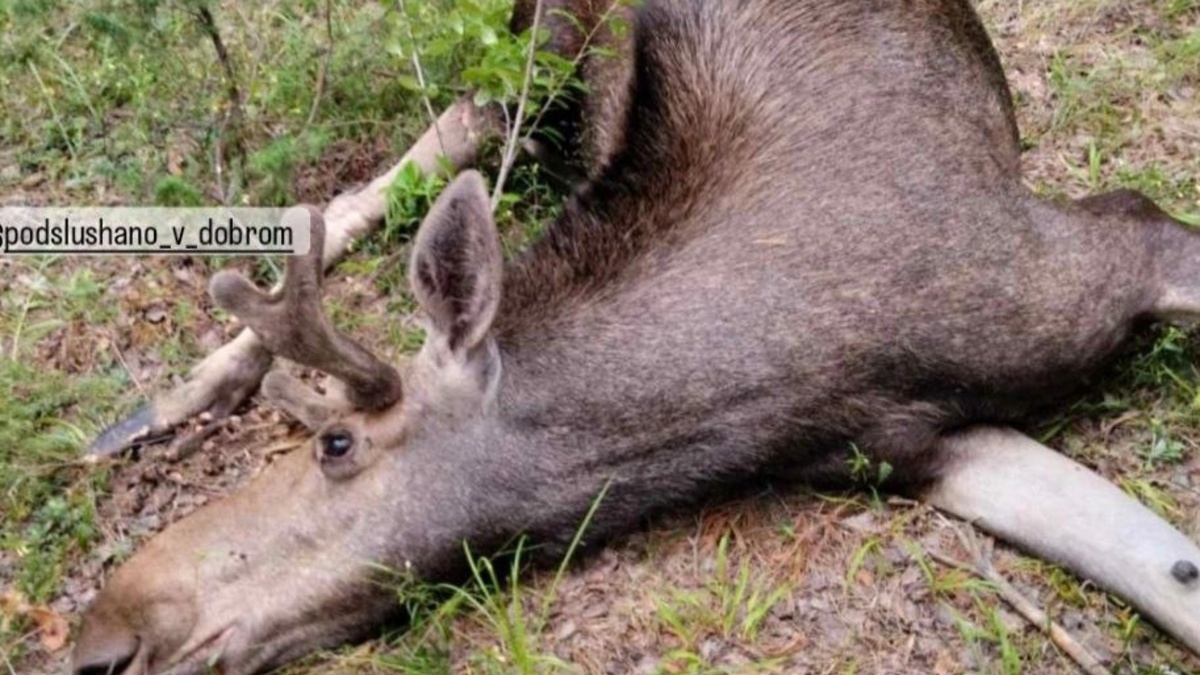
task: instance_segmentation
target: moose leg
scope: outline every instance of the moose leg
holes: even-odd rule
[[[1129,242],[1132,246],[1129,263],[1136,264],[1142,252],[1151,259],[1148,266],[1151,271],[1149,302],[1149,314],[1157,319],[1173,323],[1192,325],[1200,321],[1200,233],[1173,218],[1157,206],[1154,201],[1136,190],[1121,189],[1079,200],[1076,205],[1091,217],[1110,220],[1104,227],[1131,226],[1126,231],[1136,233]]]
[[[1059,563],[1132,603],[1158,626],[1200,654],[1200,548],[1144,506],[1085,467],[1012,429],[981,427],[946,437],[941,442],[945,467],[938,481],[923,496],[924,500],[1034,554]]]
[[[271,355],[251,330],[243,330],[236,338],[215,351],[194,367],[185,383],[159,395],[127,418],[106,428],[88,448],[89,456],[106,456],[168,432],[191,417],[206,412],[215,420],[227,416],[257,388],[271,364]],[[386,189],[407,164],[414,163],[424,172],[438,171],[443,156],[447,168],[456,171],[474,164],[478,151],[485,139],[499,131],[499,124],[492,114],[475,106],[465,98],[444,112],[395,166],[360,190],[338,196],[325,209],[326,235],[323,262],[327,268],[333,266],[347,251],[352,240],[369,234],[386,214]]]
[[[1156,318],[1174,323],[1191,326],[1200,323],[1200,234],[1164,215],[1161,236],[1162,242],[1158,257],[1158,279],[1159,291],[1154,303],[1153,312]]]

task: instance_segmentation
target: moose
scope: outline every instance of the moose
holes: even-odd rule
[[[249,329],[200,364],[188,380],[98,439],[99,453],[204,411],[220,417],[256,390],[315,432],[310,449],[282,457],[245,488],[192,514],[155,537],[114,573],[84,617],[71,666],[76,674],[259,673],[321,648],[362,638],[401,611],[392,597],[377,590],[382,568],[430,581],[462,579],[465,547],[486,554],[524,535],[548,558],[562,553],[594,504],[586,541],[604,542],[636,527],[648,515],[684,507],[720,490],[761,480],[849,482],[854,451],[894,467],[888,485],[1067,568],[1127,600],[1186,647],[1200,654],[1200,549],[1185,536],[1102,478],[1015,429],[1075,390],[1151,320],[1182,321],[1200,316],[1200,238],[1137,192],[1121,191],[1069,202],[1042,200],[1021,184],[1018,135],[1010,92],[993,46],[968,0],[651,0],[615,8],[603,0],[518,0],[512,30],[548,29],[550,50],[573,57],[590,41],[608,48],[579,60],[586,89],[559,112],[560,151],[582,169],[563,212],[525,252],[505,260],[477,161],[480,146],[504,127],[502,111],[462,99],[442,115],[388,175],[307,215],[316,243],[309,255],[290,257],[282,286],[268,294],[231,271],[213,277],[210,295]],[[431,171],[446,162],[459,172],[428,213],[414,240],[407,274],[428,330],[423,348],[404,364],[390,365],[333,327],[320,306],[324,272],[383,217],[382,187],[409,162]],[[269,370],[275,354],[329,375],[337,385],[320,394],[289,374]],[[605,27],[617,11],[629,30]]]

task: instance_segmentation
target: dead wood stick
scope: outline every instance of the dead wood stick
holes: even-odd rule
[[[326,0],[324,13],[326,34],[326,43],[322,51],[322,57],[317,76],[314,95],[304,127],[307,128],[314,123],[326,86],[326,82],[332,57],[335,47],[332,24],[332,0]]]
[[[972,532],[970,537],[964,535],[961,528],[953,527],[956,535],[966,550],[975,559],[974,563],[963,562],[936,551],[927,551],[928,555],[941,564],[976,576],[992,584],[1001,598],[1026,620],[1047,635],[1055,645],[1077,664],[1081,670],[1089,675],[1109,675],[1110,671],[1101,664],[1098,659],[1047,614],[1017,590],[995,569],[990,560],[979,547]]]

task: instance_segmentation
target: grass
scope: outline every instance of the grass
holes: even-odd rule
[[[68,378],[61,373],[48,374],[16,360],[0,360],[0,510],[5,514],[0,523],[0,560],[7,560],[16,569],[11,579],[4,580],[19,596],[38,606],[49,602],[60,592],[60,582],[72,563],[100,539],[96,519],[96,499],[105,490],[106,472],[78,464],[80,449],[98,429],[88,418],[101,412],[127,382],[115,375]],[[24,617],[0,617],[0,644],[6,653],[22,653],[21,635],[30,628]]]
[[[497,46],[508,3],[492,0],[385,3],[211,3],[241,97],[242,118],[230,128],[229,76],[190,4],[168,0],[0,0],[0,198],[62,203],[275,204],[324,199],[398,156],[427,121],[424,96],[438,109],[471,83],[493,98],[514,93],[521,43]],[[524,673],[636,669],[646,673],[841,672],[1072,672],[1036,632],[1013,623],[985,583],[932,564],[919,551],[939,544],[936,519],[883,501],[889,469],[853,452],[851,468],[870,498],[788,499],[732,527],[710,510],[697,531],[692,521],[668,521],[639,542],[622,546],[601,587],[607,614],[589,619],[598,590],[568,576],[591,574],[592,566],[530,580],[477,558],[474,583],[458,589],[431,589],[398,581],[393,591],[425,616],[407,633],[306,661],[289,672]],[[96,561],[107,524],[96,508],[109,494],[112,469],[78,464],[81,446],[146,391],[162,388],[223,336],[203,298],[203,282],[219,262],[108,261],[0,258],[0,584],[41,605],[56,603],[76,568]],[[1200,106],[1200,6],[1193,0],[1056,0],[1020,4],[980,1],[1017,89],[1029,182],[1043,194],[1069,198],[1125,186],[1142,190],[1186,222],[1200,226],[1200,153],[1195,144]],[[1193,536],[1200,504],[1183,481],[1197,468],[1200,434],[1200,352],[1188,333],[1167,329],[1156,334],[1044,430],[1049,442],[1104,474]],[[415,350],[424,335],[406,316],[413,311],[397,246],[408,238],[440,187],[437,179],[404,174],[391,195],[387,228],[343,266],[356,281],[335,288],[333,315],[398,354]],[[1079,613],[1119,672],[1184,673],[1196,667],[1133,611],[1058,568],[999,550],[997,566],[1022,583],[1057,618]],[[529,241],[562,205],[539,168],[518,166],[497,214],[510,253]],[[0,615],[0,663],[20,669],[38,648],[27,617]],[[555,76],[563,64],[545,63],[542,95],[567,86]],[[171,309],[161,324],[144,321],[144,309],[157,301]],[[875,524],[862,531],[846,528],[843,519],[865,511]],[[421,47],[425,85],[409,67],[414,45]],[[272,266],[262,263],[255,276],[270,279]],[[915,616],[897,611],[911,600]]]
[[[570,665],[539,647],[538,642],[548,625],[557,590],[597,510],[603,501],[608,489],[607,484],[595,499],[577,530],[548,585],[540,591],[540,602],[528,603],[522,583],[522,542],[519,542],[506,575],[501,575],[489,559],[471,556],[468,550],[473,585],[466,587],[451,587],[451,607],[464,605],[473,610],[473,619],[482,622],[488,632],[497,636],[493,648],[478,651],[470,663],[482,673],[516,673],[524,675],[569,671]],[[504,576],[508,579],[506,592],[502,590]],[[531,604],[536,608],[531,613],[526,607]]]
[[[379,155],[395,157],[428,122],[424,96],[440,109],[470,85],[494,100],[512,94],[523,70],[525,42],[503,37],[511,2],[500,0],[421,0],[399,5],[368,3],[188,3],[171,0],[91,0],[79,4],[53,0],[3,0],[0,4],[0,75],[6,83],[5,109],[21,113],[0,117],[0,146],[8,148],[0,189],[39,184],[56,201],[77,203],[242,204],[291,204],[299,198],[324,199],[376,169],[351,162],[325,168],[332,176],[314,174],[321,158],[376,138],[389,141]],[[546,60],[539,61],[539,82],[551,91],[565,87],[565,65]],[[407,66],[412,49],[421,51],[424,71],[434,85],[418,89]],[[226,57],[219,57],[213,39],[196,7],[209,7]]]
[[[46,602],[55,591],[69,554],[87,546],[98,535],[93,521],[95,492],[103,486],[104,474],[78,465],[79,450],[98,429],[99,420],[114,412],[111,403],[129,382],[111,356],[73,353],[89,347],[71,343],[82,327],[111,320],[111,309],[98,301],[101,287],[88,269],[78,269],[60,277],[56,274],[62,262],[48,259],[35,263],[24,277],[24,288],[12,288],[0,302],[0,333],[6,358],[0,360],[0,506],[6,515],[0,527],[0,548],[16,558],[19,566],[15,587],[33,602]],[[47,371],[37,363],[50,335],[58,337],[58,358],[67,368]],[[65,372],[84,359],[90,372],[82,375]]]
[[[710,634],[726,639],[753,643],[757,638],[764,621],[777,604],[792,591],[789,584],[772,578],[770,574],[756,569],[747,561],[742,561],[735,569],[731,568],[729,556],[729,534],[721,537],[716,549],[713,575],[701,589],[688,592],[677,590],[657,603],[657,611],[663,626],[679,640],[685,650],[697,650],[702,638]]]
[[[302,199],[327,199],[331,190],[372,175],[379,160],[397,155],[426,124],[420,98],[393,75],[394,61],[377,57],[398,39],[396,13],[381,4],[309,3],[210,4],[228,53],[243,119],[233,129],[228,121],[230,79],[190,4],[168,1],[94,0],[76,4],[55,0],[0,0],[0,155],[0,195],[21,202],[190,205],[215,203],[283,204]],[[209,275],[205,267],[45,258],[0,260],[0,527],[0,587],[40,606],[60,596],[64,577],[101,539],[95,503],[105,495],[108,470],[79,464],[81,450],[103,425],[131,407],[141,386],[158,389],[169,374],[184,372],[205,350],[195,340],[198,315],[160,275]],[[0,643],[8,663],[27,648],[27,617],[0,615]],[[474,57],[465,40],[428,65],[448,72]],[[171,310],[159,325],[142,321],[141,310],[158,299]],[[434,105],[444,105],[463,85],[446,74]],[[317,67],[332,39],[323,89],[316,88]],[[410,221],[387,233],[393,243],[411,233]],[[149,370],[150,382],[136,380]]]

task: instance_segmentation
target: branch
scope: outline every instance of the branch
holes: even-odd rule
[[[936,551],[926,551],[931,558],[944,565],[973,575],[992,584],[1001,598],[1026,620],[1047,635],[1054,644],[1078,665],[1087,675],[1109,675],[1109,671],[1101,665],[1098,659],[1064,629],[1050,618],[1048,614],[1019,592],[995,569],[990,560],[981,550],[973,533],[968,537],[960,527],[954,527],[955,534],[970,556],[974,558],[974,563],[963,562]]]
[[[206,4],[198,4],[195,9],[202,28],[213,43],[218,59],[222,66],[225,73],[227,84],[227,95],[232,105],[240,105],[241,98],[240,91],[231,58],[220,34],[213,16]]]
[[[398,5],[405,18],[405,26],[408,39],[410,56],[421,91],[422,100],[434,129],[443,155],[445,155],[445,147],[437,121],[438,117],[434,110],[429,96],[424,71],[419,56],[409,14],[404,0],[398,0]]]
[[[225,139],[227,130],[233,128],[233,141],[228,145],[244,165],[244,151],[240,130],[241,122],[243,115],[241,94],[232,60],[221,36],[213,16],[207,5],[202,2],[196,5],[195,10],[202,29],[210,38],[225,74],[228,101],[229,106],[218,130],[215,152],[215,169],[221,201],[226,202],[228,197],[223,184],[223,162],[226,148]]]
[[[332,0],[326,0],[325,10],[326,43],[324,50],[322,61],[320,65],[315,86],[315,93],[305,125],[306,128],[312,125],[317,114],[324,92],[330,64],[334,50],[334,41],[331,15],[332,11]]]
[[[529,96],[538,44],[538,33],[542,16],[543,4],[542,0],[536,0],[534,16],[530,32],[530,40],[522,90],[518,103],[515,119],[510,125],[509,133],[505,146],[500,170],[492,196],[491,207],[493,212],[497,209],[503,192],[504,185],[514,162],[519,138],[521,125],[524,119],[525,111]]]

